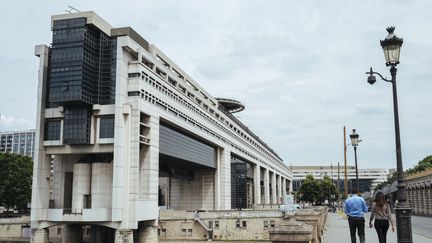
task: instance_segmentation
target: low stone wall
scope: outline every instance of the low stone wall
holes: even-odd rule
[[[271,210],[267,208],[263,210],[221,211],[190,212],[182,211],[168,210],[160,211],[159,228],[159,240],[209,240],[250,241],[248,242],[259,241],[290,242],[321,242],[327,211],[326,207],[314,207],[294,213],[284,213],[278,210]]]
[[[327,207],[311,207],[313,208],[308,208],[304,210],[299,211],[295,213],[295,219],[298,221],[303,222],[313,227],[312,238],[312,242],[314,243],[318,243],[322,242],[323,235],[325,223],[327,215]]]
[[[209,211],[196,213],[192,212],[169,210],[160,211],[159,228],[159,240],[206,240],[210,239],[217,240],[229,240],[256,241],[269,240],[269,230],[284,222],[282,211],[270,210],[216,211]]]
[[[285,242],[288,243],[308,243],[312,242],[313,238],[313,233],[314,227],[312,226],[296,220],[293,218],[283,224],[278,226],[270,231],[270,238],[272,242],[279,243]]]
[[[324,207],[314,207],[293,213],[287,213],[277,210],[272,210],[267,208],[262,210],[252,210],[232,211],[234,210],[220,211],[190,212],[185,211],[165,210],[160,210],[160,218],[158,226],[159,240],[191,240],[238,241],[248,242],[261,241],[286,242],[313,242],[320,243],[327,214],[327,209]],[[11,218],[0,219],[0,242],[5,241],[21,241],[28,242],[30,239],[30,227],[29,216],[25,217]],[[57,242],[61,241],[63,234],[67,233],[62,225],[49,228],[50,241]],[[85,242],[89,240],[89,225],[82,228],[83,238]]]
[[[0,218],[0,242],[2,241],[21,240],[25,240],[29,241],[31,236],[30,221],[29,223],[30,217],[28,216],[21,216],[23,217],[7,218]]]

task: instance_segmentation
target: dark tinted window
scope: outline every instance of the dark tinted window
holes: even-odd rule
[[[58,121],[57,119],[55,120],[46,120],[45,123],[45,127],[44,140],[60,140],[60,128],[61,124],[59,119]]]
[[[114,136],[114,116],[104,116],[100,118],[100,133],[99,137],[102,138],[113,138]]]
[[[64,118],[64,130],[63,139],[65,144],[89,144],[90,140],[90,135],[91,113],[90,108],[86,107],[65,107]]]

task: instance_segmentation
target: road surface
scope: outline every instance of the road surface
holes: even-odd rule
[[[350,242],[350,236],[348,223],[347,219],[344,219],[340,214],[336,213],[329,213],[327,218],[326,229],[324,237],[324,243],[336,243],[340,242],[346,243]],[[426,217],[412,216],[413,242],[418,243],[432,243],[432,217]],[[366,242],[378,242],[377,234],[374,228],[366,227],[365,232]],[[390,228],[387,234],[387,242],[397,242],[396,232],[392,232]],[[367,227],[369,221],[370,213],[365,216]]]

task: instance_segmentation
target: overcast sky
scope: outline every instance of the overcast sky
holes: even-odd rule
[[[343,126],[347,127],[348,136],[352,128],[356,128],[362,140],[358,149],[359,168],[395,168],[395,147],[391,83],[378,81],[373,87],[367,83],[365,73],[370,67],[388,77],[389,73],[378,41],[386,36],[385,28],[392,25],[396,26],[396,35],[405,38],[401,53],[401,63],[398,67],[398,91],[403,160],[405,170],[432,153],[432,95],[431,65],[428,58],[432,56],[432,1],[411,0],[291,1],[241,1],[229,0],[205,1],[201,0],[161,1],[136,0],[110,1],[73,1],[47,0],[29,1],[16,0],[2,2],[0,50],[0,110],[1,116],[0,131],[35,128],[37,73],[38,60],[34,55],[34,45],[51,43],[50,15],[65,13],[68,4],[82,11],[93,10],[115,27],[130,26],[164,52],[213,96],[238,99],[246,105],[246,110],[238,114],[241,120],[268,144],[290,165],[335,165],[339,162],[343,163]],[[353,151],[351,146],[348,150],[348,163],[353,164]]]

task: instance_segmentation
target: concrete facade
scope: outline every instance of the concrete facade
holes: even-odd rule
[[[428,170],[417,174],[411,175],[406,177],[406,186],[407,194],[410,205],[413,214],[428,216],[432,216],[432,170]]]
[[[338,169],[337,165],[335,166],[291,166],[293,173],[293,183],[295,191],[299,189],[302,183],[301,183],[309,174],[313,175],[315,179],[321,179],[325,176],[330,177],[336,183],[338,179]],[[372,168],[358,168],[358,175],[360,184],[360,187],[369,188],[372,193],[376,185],[387,180],[388,169]],[[349,192],[352,185],[356,185],[356,179],[355,166],[347,166],[347,172],[348,184]],[[340,189],[343,193],[343,186],[345,175],[344,168],[342,165],[340,168]]]
[[[115,41],[115,57],[112,64],[115,68],[115,102],[111,104],[91,104],[88,137],[78,143],[66,134],[68,103],[51,104],[52,99],[47,97],[48,77],[53,72],[49,66],[51,49],[45,45],[36,45],[35,54],[40,59],[39,70],[36,145],[32,198],[31,226],[33,230],[32,242],[47,242],[48,228],[65,223],[65,230],[79,232],[84,225],[91,225],[93,242],[130,242],[134,238],[139,242],[157,242],[157,223],[160,207],[187,210],[231,210],[232,158],[240,158],[251,168],[256,168],[255,173],[244,175],[255,180],[247,194],[247,199],[255,204],[280,202],[280,198],[291,188],[292,172],[277,154],[244,125],[227,111],[208,93],[155,46],[147,42],[130,28],[115,29],[92,11],[52,16],[53,27],[56,21],[85,19],[85,25],[92,30],[105,35]],[[195,146],[191,151],[206,147],[214,152],[214,161],[205,161],[206,155],[203,149],[201,159],[187,157],[186,147],[182,158],[161,151],[166,148],[161,139],[161,127],[166,127],[188,140]],[[43,135],[49,121],[60,122],[59,136],[49,140]],[[109,117],[113,117],[113,135],[107,138],[102,126]],[[70,241],[68,234],[63,234],[64,241]],[[70,92],[66,86],[59,92]],[[47,178],[51,178],[53,185],[51,189]],[[52,165],[54,173],[50,174]]]
[[[4,132],[0,132],[0,152],[6,152],[18,154],[31,157],[33,160],[34,158],[35,134],[36,130],[32,129],[30,130],[16,131]]]

